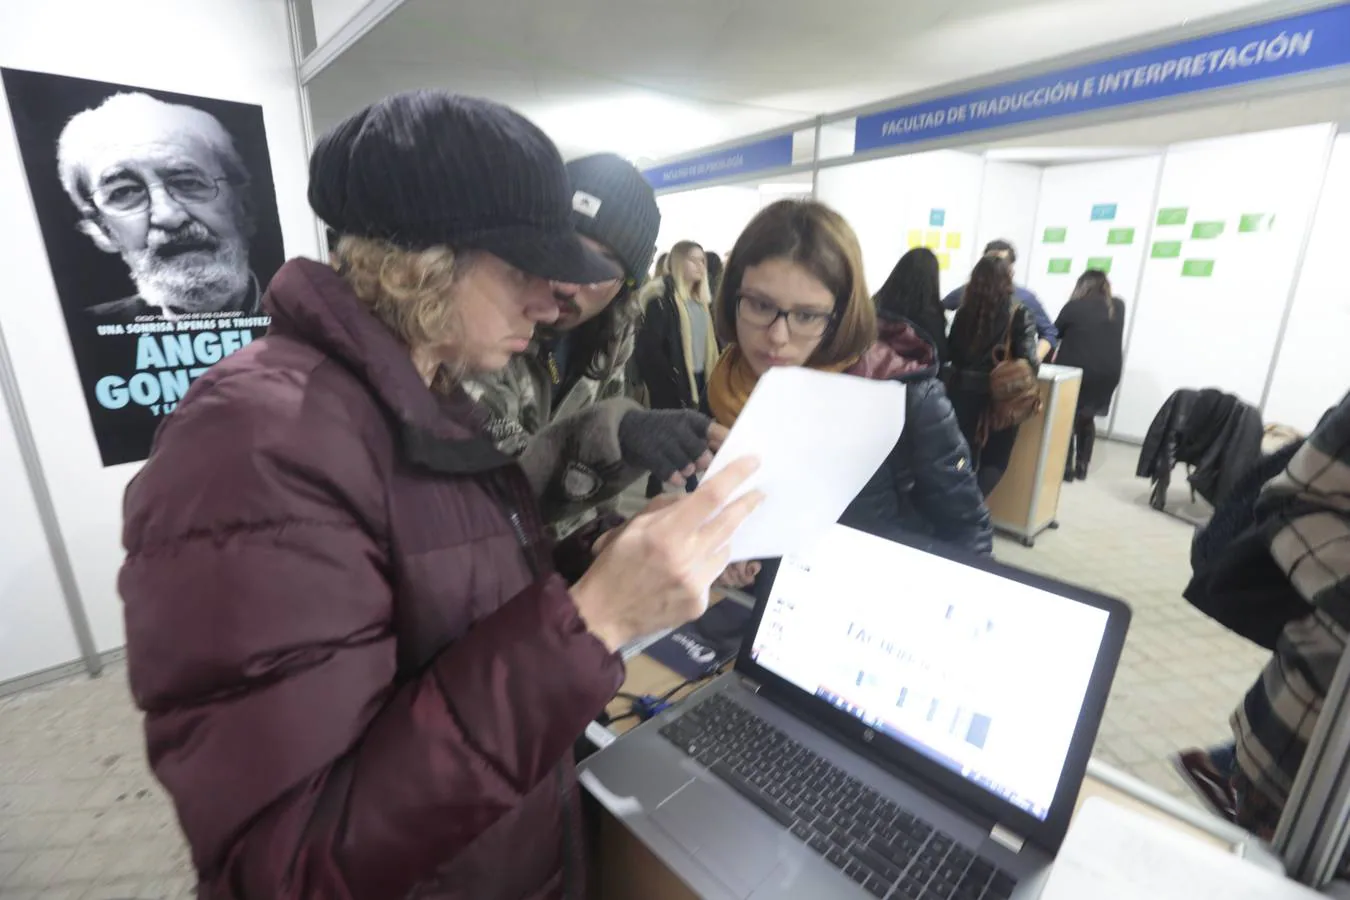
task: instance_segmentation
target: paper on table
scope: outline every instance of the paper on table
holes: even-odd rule
[[[704,479],[710,478],[732,461],[747,456],[757,456],[762,464],[740,493],[757,488],[765,494],[765,501],[742,525],[731,541],[731,562],[776,558],[806,549],[835,522],[888,456],[903,430],[905,414],[905,386],[899,382],[879,381],[794,367],[773,369],[762,376]]]
[[[1321,895],[1304,886],[1147,817],[1095,797],[1087,800],[1072,823],[1040,900],[1289,900],[1324,900]]]

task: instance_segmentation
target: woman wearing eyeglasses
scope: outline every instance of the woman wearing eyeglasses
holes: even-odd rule
[[[907,386],[905,427],[895,449],[841,518],[842,523],[884,537],[929,537],[978,554],[992,551],[991,520],[975,479],[970,454],[940,380],[935,347],[904,318],[879,318],[865,283],[858,240],[850,226],[832,209],[812,201],[782,200],[767,207],[745,228],[730,255],[713,313],[719,336],[729,345],[709,379],[709,404],[718,423],[731,427],[760,377],[772,367],[799,366],[881,380],[898,380]],[[733,571],[723,581],[738,581]]]

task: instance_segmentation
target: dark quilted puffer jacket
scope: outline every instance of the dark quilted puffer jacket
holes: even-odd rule
[[[847,374],[882,380],[898,380],[907,386],[905,427],[895,449],[842,516],[841,523],[882,537],[899,538],[928,537],[967,551],[988,555],[992,549],[991,518],[977,484],[968,447],[942,383],[938,379],[938,363],[933,345],[906,320],[881,320],[879,340]]]
[[[585,894],[571,745],[619,688],[623,665],[588,631],[558,574],[525,476],[477,427],[479,412],[463,391],[436,395],[421,381],[404,347],[363,307],[337,272],[299,259],[279,270],[264,300],[273,322],[267,336],[209,369],[162,427],[150,458],[126,492],[124,540],[128,554],[121,572],[132,692],[145,717],[149,762],[174,802],[197,869],[202,900],[451,898],[541,900]]]

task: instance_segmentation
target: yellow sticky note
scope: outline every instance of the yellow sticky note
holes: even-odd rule
[[[943,252],[937,254],[940,270],[949,270],[951,261],[949,253]]]
[[[962,237],[960,232],[953,232],[946,235],[946,247],[950,250],[957,250],[961,248],[962,242]]]
[[[922,246],[923,242],[923,233],[921,229],[916,229],[908,231],[907,246],[912,249]]]
[[[941,246],[941,232],[938,230],[928,230],[925,236],[924,246],[930,249],[935,250]]]

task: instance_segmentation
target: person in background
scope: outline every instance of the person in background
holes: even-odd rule
[[[752,220],[734,246],[714,313],[719,334],[728,347],[709,380],[709,403],[719,424],[732,426],[760,377],[773,367],[796,366],[902,383],[906,386],[905,428],[893,451],[844,513],[841,523],[890,539],[933,538],[969,552],[988,554],[993,546],[990,517],[977,484],[969,450],[938,374],[938,361],[932,343],[904,319],[883,316],[880,320],[866,286],[857,236],[840,215],[819,202],[784,199],[769,205]],[[753,564],[735,576],[734,565],[726,581],[746,580],[756,574]]]
[[[309,198],[316,215],[339,232],[339,268],[300,258],[284,264],[266,291],[269,334],[209,369],[159,430],[151,456],[127,489],[120,591],[124,601],[130,686],[145,719],[149,763],[174,802],[198,872],[200,896],[216,898],[581,898],[587,893],[572,744],[614,695],[624,675],[618,648],[635,636],[693,619],[726,560],[724,545],[757,500],[720,509],[755,466],[742,460],[690,496],[667,498],[614,534],[571,588],[559,574],[524,472],[483,434],[461,378],[503,368],[559,310],[549,282],[596,283],[618,275],[612,263],[583,245],[569,223],[573,198],[559,152],[541,130],[504,106],[432,90],[388,97],[341,123],[319,141],[311,159]]]
[[[723,273],[724,265],[722,257],[714,252],[708,252],[706,256],[709,290],[710,296],[715,298],[719,291]]]
[[[1096,417],[1107,413],[1122,374],[1125,313],[1125,301],[1114,296],[1107,274],[1098,270],[1088,270],[1079,279],[1069,301],[1061,311],[1055,323],[1060,338],[1054,361],[1058,364],[1080,368],[1083,374],[1074,423],[1074,431],[1065,472],[1065,481],[1086,479],[1089,470],[1096,438]]]
[[[661,253],[656,259],[652,267],[651,278],[658,279],[663,277],[669,274],[668,259],[670,254],[666,253]]]
[[[951,399],[963,433],[976,455],[980,489],[986,497],[994,490],[1007,468],[1018,433],[1017,426],[986,434],[982,424],[990,405],[989,381],[992,370],[1002,357],[1028,360],[1034,370],[1040,366],[1036,331],[1031,311],[1016,300],[1010,266],[996,255],[982,257],[975,266],[949,333],[952,372],[948,381]]]
[[[1057,344],[1059,338],[1058,331],[1036,295],[1026,287],[1014,286],[1015,300],[1028,309],[1032,317],[1038,338],[1037,349],[1039,362],[1045,360]],[[984,251],[984,255],[997,257],[1009,266],[1010,278],[1015,272],[1016,252],[1012,244],[1002,239],[989,242]],[[944,307],[948,310],[957,310],[961,304],[965,289],[964,286],[949,293],[943,301]]]
[[[528,471],[541,453],[550,462],[561,453],[562,465],[540,475],[537,486],[545,517],[556,537],[569,535],[645,472],[681,488],[709,447],[710,419],[693,410],[648,412],[626,397],[626,367],[633,353],[637,314],[637,286],[651,264],[661,217],[651,186],[631,163],[616,155],[603,152],[568,162],[567,171],[572,189],[571,223],[588,247],[611,261],[621,271],[618,277],[591,284],[552,283],[551,289],[560,314],[552,324],[540,327],[528,351],[516,355],[504,370],[480,376],[465,387],[488,411],[487,429],[500,450],[521,458]],[[551,422],[569,420],[563,428],[549,429]],[[579,439],[564,441],[564,435],[579,435]]]
[[[635,358],[652,409],[675,410],[705,410],[706,372],[716,363],[719,353],[710,310],[711,301],[704,249],[693,241],[681,241],[672,248],[668,259],[669,274],[649,282],[640,292],[639,303],[644,315],[637,337]],[[649,485],[649,496],[661,491],[661,481],[654,476]]]
[[[1285,471],[1267,483],[1257,503],[1255,527],[1265,540],[1263,547],[1297,593],[1312,607],[1310,612],[1285,624],[1270,660],[1230,719],[1236,747],[1232,788],[1237,823],[1263,839],[1271,839],[1304,758],[1339,663],[1346,650],[1350,605],[1350,517],[1344,498],[1350,494],[1350,399],[1348,395],[1324,417],[1313,433],[1294,454]]]
[[[902,318],[914,324],[934,346],[940,365],[949,361],[946,317],[940,294],[940,272],[938,258],[930,249],[919,247],[910,250],[899,259],[886,281],[873,299],[880,315],[893,319]]]

